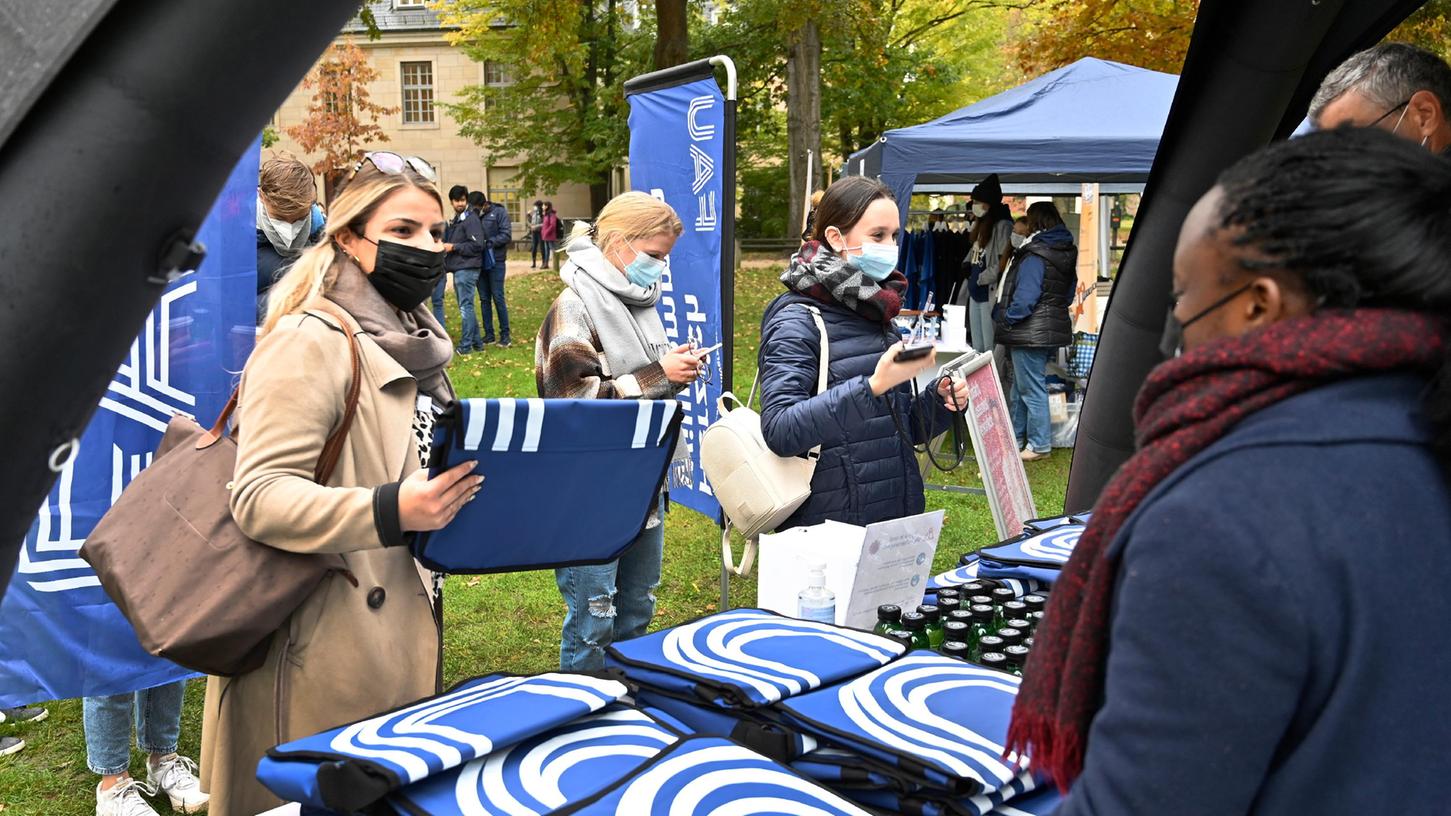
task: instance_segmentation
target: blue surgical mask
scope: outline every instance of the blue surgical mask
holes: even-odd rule
[[[864,243],[860,247],[862,255],[847,257],[847,262],[861,270],[865,277],[878,282],[887,279],[897,266],[899,255],[898,247],[894,244]]]
[[[654,285],[662,276],[667,267],[665,262],[637,250],[635,259],[625,267],[624,271],[627,278],[633,284],[647,289]],[[635,249],[631,244],[630,249]]]

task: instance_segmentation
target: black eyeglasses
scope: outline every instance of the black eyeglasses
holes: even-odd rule
[[[1381,123],[1386,118],[1393,113],[1407,106],[1412,99],[1408,98],[1406,100],[1391,108],[1386,111],[1379,117],[1368,125],[1368,127],[1375,127]]]
[[[396,153],[385,151],[373,151],[365,154],[353,169],[353,176],[361,169],[364,163],[370,163],[381,172],[388,174],[401,174],[405,169],[411,169],[418,175],[431,183],[437,183],[437,174],[434,168],[421,158],[416,156],[404,157]]]

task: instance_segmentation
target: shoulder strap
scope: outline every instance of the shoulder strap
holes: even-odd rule
[[[338,320],[348,341],[351,360],[351,378],[345,401],[344,414],[338,427],[327,439],[315,471],[314,480],[320,484],[325,484],[331,476],[339,458],[355,416],[361,388],[361,354],[356,338],[349,328],[347,321],[325,298],[317,308]]]
[[[795,304],[810,311],[820,336],[817,393],[825,393],[827,382],[827,372],[829,361],[829,339],[823,319],[819,310],[816,306],[808,304]],[[747,409],[753,404],[760,373],[758,366],[746,404]]]

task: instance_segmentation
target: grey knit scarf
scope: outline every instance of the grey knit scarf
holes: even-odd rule
[[[659,282],[647,289],[633,284],[607,259],[588,236],[581,236],[564,247],[569,259],[560,272],[561,279],[580,297],[596,329],[613,376],[620,376],[634,372],[659,359],[670,347],[662,322],[655,307],[660,295]]]
[[[367,335],[417,380],[419,389],[444,405],[453,402],[455,395],[444,373],[453,354],[453,344],[443,327],[435,320],[427,300],[410,312],[400,312],[385,300],[369,282],[366,274],[349,259],[343,258],[338,261],[337,277],[326,296],[353,316]]]

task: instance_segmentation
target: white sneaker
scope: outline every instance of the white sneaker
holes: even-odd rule
[[[154,765],[148,757],[148,784],[168,797],[173,810],[185,814],[205,813],[208,807],[209,796],[200,790],[199,780],[196,775],[198,765],[192,760],[174,753],[164,757]]]
[[[128,777],[115,784],[108,790],[102,791],[98,784],[97,791],[96,816],[160,816],[142,797],[143,792],[149,794],[154,792],[138,780]]]

